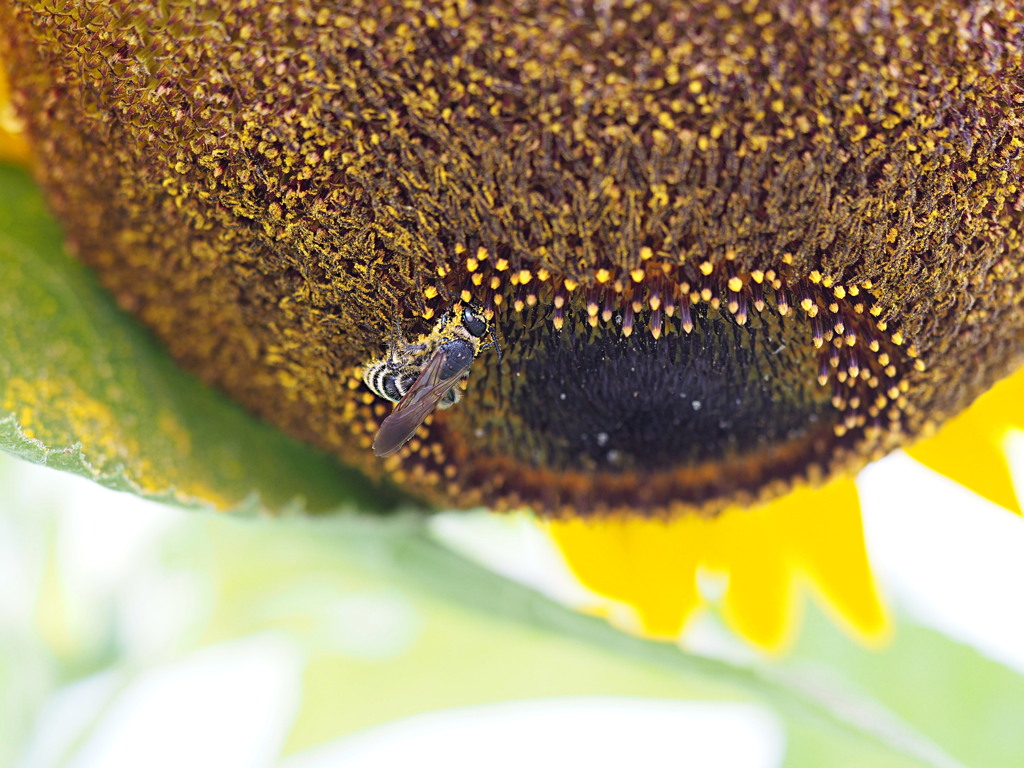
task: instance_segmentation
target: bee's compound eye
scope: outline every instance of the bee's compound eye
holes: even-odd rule
[[[467,307],[463,312],[463,325],[470,334],[477,338],[482,338],[487,332],[487,322],[483,315]]]

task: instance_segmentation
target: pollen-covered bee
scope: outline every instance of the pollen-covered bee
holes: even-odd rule
[[[501,355],[492,327],[481,309],[475,305],[459,303],[442,317],[431,332],[412,343],[401,342],[391,347],[387,356],[370,362],[365,367],[363,381],[373,393],[398,405],[382,423],[373,443],[373,452],[379,457],[386,457],[398,451],[414,434],[417,429],[435,408],[445,409],[457,403],[461,396],[457,385],[468,376],[470,366],[483,349],[492,346]],[[481,340],[490,333],[491,343],[483,344]]]

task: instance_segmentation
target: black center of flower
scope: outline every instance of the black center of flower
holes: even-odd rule
[[[455,406],[435,413],[417,412],[426,422],[400,451],[393,467],[396,476],[459,498],[467,505],[482,503],[501,508],[531,507],[544,515],[634,514],[659,515],[699,509],[717,511],[731,504],[749,504],[783,492],[797,482],[815,482],[878,452],[899,434],[906,403],[906,370],[923,366],[870,294],[871,283],[836,284],[815,271],[804,278],[775,267],[744,272],[731,262],[672,265],[653,262],[629,271],[597,270],[590,285],[497,261],[492,268],[476,257],[466,259],[464,271],[449,276],[451,287],[424,293],[432,303],[422,317],[443,317],[456,302],[472,302],[485,312],[503,355],[488,342],[466,370],[465,394]],[[380,430],[388,408],[371,400],[362,425],[367,446]]]
[[[811,344],[795,338],[801,330],[809,338],[807,327],[785,328],[777,314],[764,312],[741,327],[730,315],[710,307],[695,307],[692,333],[670,333],[657,339],[642,331],[625,338],[615,326],[590,328],[581,317],[571,318],[562,331],[552,331],[544,312],[535,313],[533,328],[539,338],[528,344],[523,334],[524,354],[515,364],[503,419],[487,427],[507,451],[524,461],[556,469],[611,471],[640,468],[653,470],[729,460],[794,441],[811,442],[830,436],[838,414],[829,401],[829,390],[816,382],[817,365]]]

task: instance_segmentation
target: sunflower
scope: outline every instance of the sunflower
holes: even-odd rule
[[[934,430],[1016,366],[1021,357],[1024,134],[1024,21],[1013,3],[847,4],[632,2],[583,7],[575,3],[354,2],[333,8],[286,0],[226,9],[215,3],[52,8],[15,2],[0,9],[5,54],[17,85],[16,100],[43,164],[39,174],[78,254],[96,269],[119,302],[148,324],[183,364],[280,427],[440,507],[530,508],[543,518],[577,575],[596,592],[636,608],[638,630],[657,636],[676,636],[700,602],[695,575],[704,570],[728,574],[722,612],[740,633],[763,647],[780,647],[792,631],[797,576],[807,577],[852,630],[869,639],[884,636],[886,621],[867,567],[852,472]],[[1010,505],[1001,464],[988,462],[972,486]],[[382,460],[370,448],[401,410],[406,437]],[[949,473],[945,452],[920,442],[915,455]]]

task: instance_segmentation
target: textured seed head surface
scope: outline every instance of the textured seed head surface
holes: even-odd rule
[[[0,6],[0,44],[39,157],[41,177],[75,250],[189,368],[288,431],[441,504],[531,505],[546,513],[715,511],[731,501],[751,502],[862,464],[955,414],[1021,360],[1024,325],[1024,16],[1013,0],[862,3],[772,0],[724,2],[397,2],[13,2]],[[416,437],[392,459],[377,460],[368,448],[389,407],[361,384],[361,368],[396,342],[425,335],[460,300],[485,306],[504,354],[488,349],[473,363],[460,404],[430,415]]]

